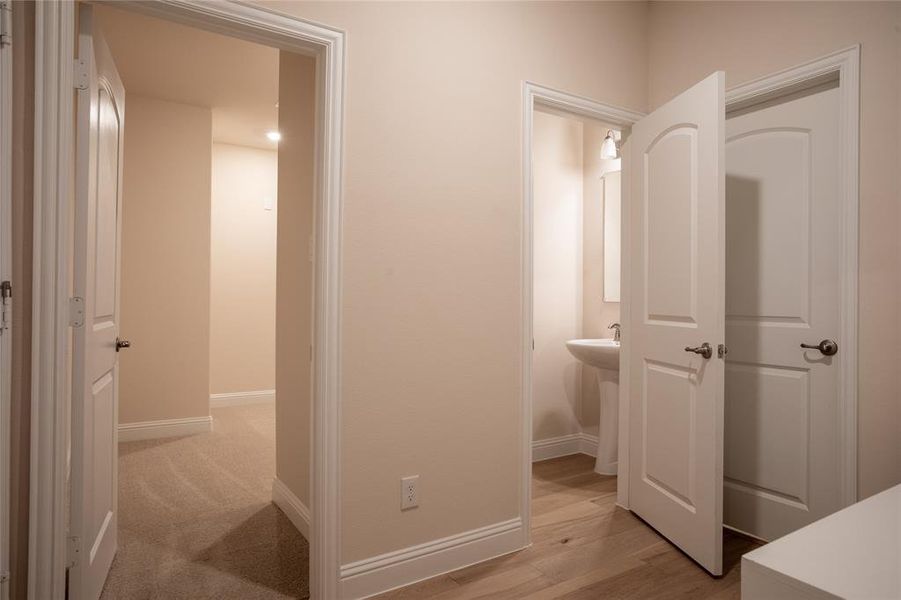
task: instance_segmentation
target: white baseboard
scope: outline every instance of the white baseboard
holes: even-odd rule
[[[599,441],[597,436],[584,433],[582,433],[580,439],[580,453],[595,457],[597,456],[597,453]]]
[[[241,392],[218,393],[210,395],[210,407],[212,408],[242,405],[268,403],[275,401],[275,389],[269,390],[261,390]]]
[[[274,478],[272,485],[272,502],[281,509],[305,539],[310,540],[310,529],[311,515],[309,510],[291,490],[282,482],[278,478]]]
[[[212,417],[208,416],[177,419],[127,423],[118,424],[118,442],[123,442],[190,435],[212,431]]]
[[[532,440],[532,462],[536,462],[580,453],[596,457],[598,444],[598,437],[580,432],[568,435],[540,440]]]
[[[365,598],[516,551],[526,547],[526,538],[521,518],[513,519],[344,565],[340,569],[341,599],[356,599]]]

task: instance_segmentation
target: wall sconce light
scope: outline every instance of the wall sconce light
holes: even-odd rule
[[[608,130],[605,138],[602,144],[600,154],[602,159],[613,159],[617,158],[617,151],[616,142],[612,130]]]

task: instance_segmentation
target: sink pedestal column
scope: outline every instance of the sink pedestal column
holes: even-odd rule
[[[595,472],[604,475],[617,475],[618,447],[618,407],[619,403],[618,392],[618,371],[595,368],[600,398],[600,417],[597,455],[595,467]]]

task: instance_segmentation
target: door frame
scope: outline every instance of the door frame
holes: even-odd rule
[[[840,448],[839,483],[842,506],[849,506],[857,501],[858,411],[858,323],[859,239],[859,67],[860,45],[855,45],[802,64],[748,82],[726,90],[726,113],[747,108],[838,78],[840,110],[839,122],[840,196],[842,204],[841,275],[841,320],[839,333],[844,355],[839,374],[839,440]],[[628,430],[628,388],[622,384],[623,378],[621,374],[619,457],[617,504],[629,509]],[[624,283],[621,293],[621,311],[628,310],[629,288]],[[623,253],[624,266],[628,260],[628,253]],[[624,225],[623,240],[628,235]],[[628,332],[624,330],[623,337],[627,341]],[[628,191],[624,188],[623,195],[624,200]],[[621,371],[624,364],[621,355]]]
[[[643,113],[595,101],[584,97],[537,84],[529,81],[523,81],[522,164],[523,190],[522,213],[522,243],[521,252],[522,278],[521,301],[522,329],[521,384],[522,388],[521,405],[521,450],[520,515],[523,525],[523,547],[530,544],[531,530],[532,414],[533,395],[532,391],[533,341],[533,246],[534,228],[533,213],[534,209],[533,170],[533,120],[536,107],[540,106],[577,116],[589,117],[610,125],[627,128],[643,117]]]
[[[11,349],[12,326],[11,322],[12,298],[8,298],[3,309],[6,321],[0,328],[0,600],[7,598],[9,591],[10,549],[11,425]],[[12,182],[12,45],[8,38],[0,43],[0,281],[12,281]],[[0,11],[4,12],[8,29],[5,33],[12,37],[12,2],[5,0],[0,3]]]
[[[75,0],[36,4],[35,81],[35,194],[31,476],[29,534],[29,598],[61,599],[64,595],[67,563],[68,483],[68,452],[70,441],[70,391],[68,372],[72,357],[69,339],[69,291],[74,181],[74,96]],[[315,153],[313,357],[310,574],[310,586],[312,598],[333,598],[339,596],[340,538],[340,351],[342,170],[346,59],[346,32],[269,9],[234,2],[208,3],[201,0],[155,0],[122,7],[175,22],[315,57],[317,86]]]

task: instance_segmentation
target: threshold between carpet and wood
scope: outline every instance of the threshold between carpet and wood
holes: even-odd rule
[[[213,408],[213,431],[191,436],[120,443],[119,453],[119,548],[101,598],[108,600],[240,598],[253,599],[309,598],[309,545],[284,513],[272,503],[272,484],[275,473],[275,411],[272,402]]]

